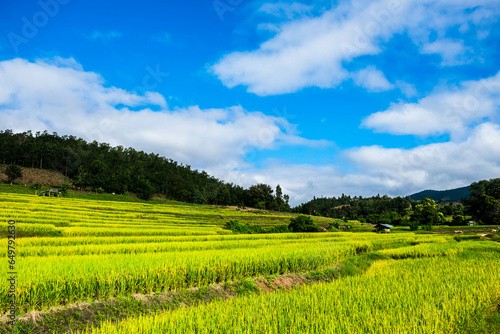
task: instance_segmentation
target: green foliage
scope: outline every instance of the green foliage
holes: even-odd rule
[[[242,224],[237,220],[231,220],[225,224],[225,228],[239,234],[254,234],[265,233],[265,230],[260,226],[256,225]]]
[[[492,179],[488,181],[484,180],[478,182],[472,183],[470,187],[471,195],[469,200],[465,201],[468,211],[473,217],[477,221],[484,224],[500,224],[500,178]]]
[[[240,186],[225,182],[209,175],[204,171],[192,170],[190,165],[184,165],[156,154],[150,154],[121,146],[113,147],[106,143],[90,142],[71,136],[60,136],[56,133],[51,134],[46,131],[33,133],[29,131],[15,134],[10,130],[0,131],[0,162],[7,164],[15,163],[22,167],[37,168],[50,168],[70,178],[75,188],[95,190],[101,188],[107,193],[124,194],[128,192],[137,194],[139,198],[150,199],[153,194],[160,194],[169,199],[200,204],[229,205],[244,207],[255,207],[260,203],[261,208],[266,210],[289,211],[289,196],[282,193],[281,187],[276,188],[277,194],[273,197],[273,190],[270,185],[260,184],[244,189]]]
[[[266,202],[264,201],[260,201],[262,202],[258,202],[255,206],[255,208],[262,210],[264,210],[266,207]]]
[[[327,230],[327,231],[332,232],[339,232],[340,230],[340,223],[338,221],[334,221],[334,222],[329,223]]]
[[[336,229],[339,229],[340,227],[340,223],[337,221],[335,221],[329,224],[331,228],[332,227]]]
[[[410,219],[413,222],[417,222],[421,225],[424,230],[431,230],[433,225],[443,224],[444,220],[442,213],[438,212],[437,207],[435,201],[429,198],[424,198],[420,203],[415,205],[413,214]]]
[[[265,184],[258,184],[250,187],[248,191],[248,195],[250,200],[250,205],[248,206],[255,207],[261,209],[270,209],[273,207],[274,199],[273,194],[272,196],[273,190],[269,185]]]
[[[275,226],[270,229],[265,229],[258,225],[242,224],[237,220],[230,220],[229,222],[225,223],[224,228],[225,228],[239,234],[251,234],[274,233],[289,233],[290,231],[287,225],[279,225]]]
[[[411,220],[408,222],[408,226],[409,226],[411,231],[417,231],[419,229],[420,225],[419,221]]]
[[[373,224],[377,224],[379,223],[383,224],[387,224],[395,226],[401,225],[402,219],[402,217],[395,211],[387,211],[381,214],[371,214],[366,217],[366,222]]]
[[[290,231],[287,225],[278,225],[273,227],[266,232],[270,233],[289,233]]]
[[[454,214],[453,217],[452,221],[450,225],[454,226],[465,225],[466,223],[466,219],[462,212],[458,212]]]
[[[143,200],[150,200],[153,194],[153,188],[148,180],[144,179],[139,179],[138,182],[137,188],[136,192],[138,197]]]
[[[315,225],[313,220],[309,216],[303,215],[299,215],[298,217],[290,219],[290,223],[288,226],[289,230],[293,232],[319,232],[323,230],[319,227],[320,226]]]
[[[495,241],[500,242],[500,232],[499,232],[492,234],[490,238],[491,238],[491,240]]]
[[[365,198],[358,196],[352,197],[344,194],[340,197],[324,198],[316,198],[306,203],[300,205],[293,209],[293,212],[304,214],[324,216],[339,219],[350,219],[362,221],[370,215],[377,220],[382,216],[385,216],[381,219],[390,219],[389,224],[396,225],[401,225],[400,218],[405,217],[410,206],[410,200],[399,197],[393,198],[386,196],[377,196]],[[398,214],[394,216],[393,212]]]
[[[411,199],[418,201],[422,200],[422,199],[427,197],[437,201],[459,202],[464,198],[469,198],[470,194],[469,186],[448,190],[440,191],[430,190],[426,190],[410,195]]]
[[[456,240],[458,242],[462,241],[481,240],[481,236],[477,235],[456,235],[455,237],[454,235],[454,240]]]
[[[20,167],[16,165],[12,164],[5,169],[4,173],[7,175],[9,182],[11,182],[18,178],[21,178],[22,176],[22,171]]]
[[[276,188],[273,205],[273,210],[281,212],[282,211],[288,211],[290,210],[289,203],[288,205],[289,198],[287,194],[283,195],[281,186],[278,184]]]
[[[58,187],[61,192],[65,194],[69,191],[70,187],[68,184],[62,184]]]
[[[422,225],[422,229],[426,231],[431,231],[433,227],[433,225],[429,225],[431,224],[427,225]]]

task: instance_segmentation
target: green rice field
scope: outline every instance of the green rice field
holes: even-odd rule
[[[0,217],[4,259],[0,287],[0,305],[3,315],[7,314],[12,299],[9,295],[7,237],[9,220],[14,220],[16,228],[15,259],[16,278],[15,297],[18,318],[22,318],[29,314],[50,314],[44,318],[49,323],[51,310],[107,300],[128,300],[137,295],[159,295],[249,280],[250,284],[262,277],[282,277],[315,273],[333,273],[326,279],[269,292],[258,288],[242,295],[197,302],[190,306],[160,309],[153,313],[135,310],[118,319],[104,314],[78,326],[46,327],[52,332],[111,333],[498,333],[500,321],[500,243],[480,238],[461,241],[448,234],[441,234],[350,232],[259,234],[236,234],[222,227],[231,219],[266,226],[287,224],[291,215],[269,212],[251,212],[174,202],[162,203],[103,201],[87,199],[38,197],[33,195],[0,192]],[[37,327],[20,324],[10,328],[4,315],[0,332],[37,332]]]

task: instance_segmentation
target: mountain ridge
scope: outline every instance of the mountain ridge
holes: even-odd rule
[[[465,186],[463,187],[445,190],[433,190],[429,189],[425,190],[412,194],[406,197],[412,198],[411,199],[419,201],[426,197],[433,199],[434,201],[453,202],[459,202],[463,198],[470,198],[470,186]]]

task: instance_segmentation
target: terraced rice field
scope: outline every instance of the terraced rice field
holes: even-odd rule
[[[281,291],[216,302],[191,308],[183,308],[156,316],[143,316],[126,320],[120,323],[108,322],[99,329],[94,328],[93,333],[105,334],[128,333],[337,333],[476,333],[482,321],[496,309],[500,292],[498,246],[484,249],[481,255],[458,255],[412,259],[398,261],[390,260],[377,262],[363,275],[345,278],[331,282],[306,286],[290,291]],[[491,328],[491,333],[497,333],[495,328]]]
[[[377,254],[384,259],[375,262],[364,274],[339,278],[329,283],[316,284],[287,291],[264,293],[164,312],[154,316],[134,317],[120,322],[106,321],[102,327],[90,324],[85,330],[96,333],[370,333],[462,333],[477,327],[476,321],[484,321],[493,315],[500,299],[500,244],[489,241],[454,241],[453,236],[406,233],[381,234],[369,233],[308,233],[236,235],[222,227],[225,222],[234,219],[260,224],[286,224],[290,216],[275,214],[261,214],[179,203],[157,204],[40,197],[28,195],[0,193],[0,219],[4,242],[8,220],[15,220],[18,236],[16,240],[16,269],[18,273],[16,288],[16,302],[19,315],[74,303],[129,297],[135,294],[160,294],[187,288],[200,287],[264,276],[327,270],[367,254]],[[0,282],[0,308],[5,311],[9,306],[7,272],[2,270],[3,276]]]

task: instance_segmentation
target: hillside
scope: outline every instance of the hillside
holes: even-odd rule
[[[426,197],[433,199],[434,201],[453,202],[459,202],[463,198],[470,198],[470,186],[467,186],[459,188],[453,189],[440,191],[432,190],[425,190],[408,196],[412,199],[419,201]]]
[[[27,185],[29,186],[37,183],[44,187],[57,187],[63,184],[73,185],[70,179],[59,172],[49,170],[45,170],[33,168],[21,167],[22,173],[22,177],[15,180],[14,184]],[[0,164],[0,182],[5,184],[8,180],[8,177],[2,171],[8,166]]]
[[[80,138],[65,135],[60,136],[56,133],[50,134],[46,131],[33,134],[32,132],[14,133],[10,130],[0,131],[0,162],[4,165],[16,165],[21,167],[59,172],[68,179],[51,183],[49,179],[47,186],[56,186],[65,183],[75,188],[98,192],[122,194],[132,193],[145,200],[149,200],[155,195],[161,195],[170,199],[189,203],[253,207],[268,210],[289,211],[288,195],[284,194],[278,184],[275,189],[265,184],[252,185],[248,189],[219,179],[203,171],[193,170],[190,165],[186,165],[154,153],[148,153],[131,148],[125,148],[121,146],[113,147],[106,143],[88,142]]]

